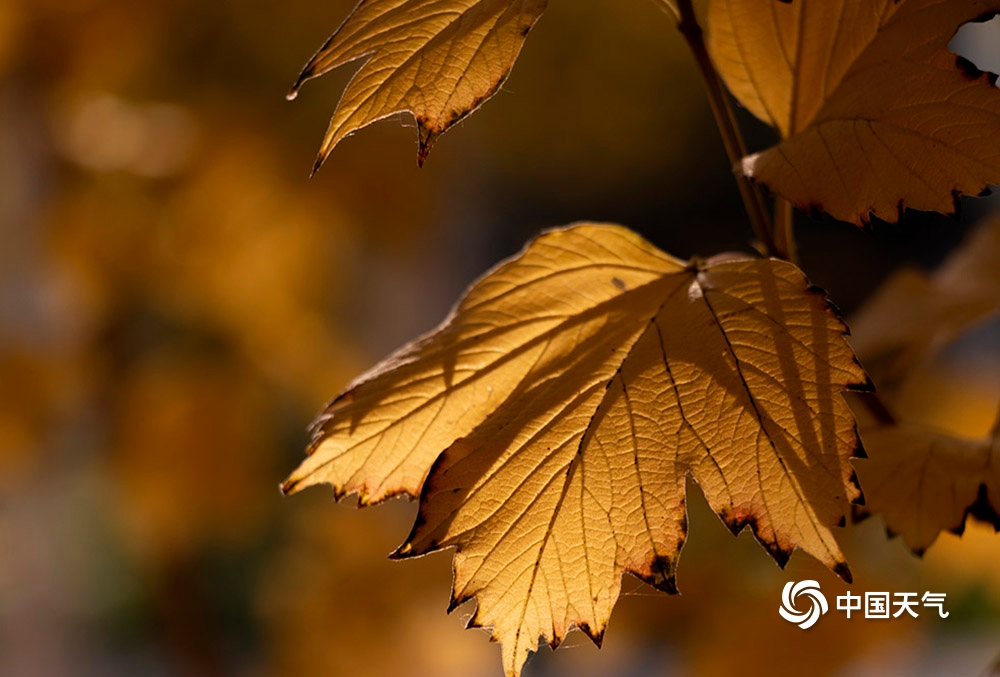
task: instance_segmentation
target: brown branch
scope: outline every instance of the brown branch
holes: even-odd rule
[[[708,53],[702,29],[697,20],[691,0],[678,0],[675,13],[678,18],[678,28],[692,51],[706,87],[711,108],[721,135],[727,155],[751,224],[765,254],[786,258],[775,245],[771,222],[763,196],[756,186],[738,168],[746,154],[746,147],[736,122],[726,89],[722,82]],[[674,9],[668,0],[659,0],[663,4]]]
[[[790,202],[777,195],[774,202],[774,243],[777,256],[798,265],[798,254],[794,231],[794,209]]]

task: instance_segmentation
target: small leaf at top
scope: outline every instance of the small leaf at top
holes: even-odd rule
[[[731,256],[686,264],[663,253],[632,232],[617,226],[580,225],[546,233],[475,283],[440,327],[405,347],[350,385],[318,419],[311,454],[282,487],[289,492],[317,483],[330,483],[338,496],[356,491],[364,504],[401,494],[421,497],[413,532],[394,555],[403,558],[455,546],[452,608],[466,599],[479,599],[472,625],[489,626],[502,647],[505,672],[516,676],[540,637],[555,645],[575,626],[599,643],[626,571],[662,590],[674,593],[677,562],[686,536],[686,478],[696,480],[711,506],[735,534],[747,526],[780,565],[799,547],[849,581],[850,573],[830,528],[844,523],[850,502],[860,497],[849,458],[859,449],[853,418],[840,392],[869,386],[844,337],[847,329],[822,295],[788,262]]]
[[[437,137],[492,96],[507,77],[527,35],[545,8],[548,0],[362,0],[339,28],[308,63],[288,95],[291,100],[304,82],[354,60],[363,59],[363,65],[348,84],[332,118],[316,162],[317,169],[342,139],[364,126],[398,113],[410,112],[417,121],[419,141],[418,160],[422,164]]]
[[[782,138],[778,145],[744,159],[741,170],[802,209],[823,209],[834,217],[860,225],[869,223],[872,214],[888,222],[898,221],[905,207],[942,212],[952,212],[960,194],[979,195],[991,183],[1000,183],[1000,96],[995,75],[980,72],[947,48],[962,24],[987,19],[1000,10],[1000,0],[797,0],[788,4],[772,0],[712,0],[709,11],[710,47],[713,59],[732,93],[760,119],[777,128]]]

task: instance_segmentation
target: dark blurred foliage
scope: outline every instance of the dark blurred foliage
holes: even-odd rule
[[[415,507],[400,501],[359,513],[321,490],[282,500],[276,485],[299,462],[310,417],[356,373],[440,319],[466,283],[543,228],[585,219],[625,222],[677,257],[750,247],[749,230],[694,68],[666,16],[647,0],[553,0],[503,91],[471,119],[444,137],[421,172],[415,166],[415,133],[408,122],[379,124],[344,142],[314,180],[306,178],[323,129],[350,68],[309,85],[294,106],[282,98],[300,66],[349,11],[351,0],[259,2],[172,0],[1,0],[0,25],[0,675],[498,675],[498,654],[481,633],[461,630],[468,607],[446,617],[450,565],[445,554],[399,564],[384,557],[406,534]],[[546,649],[527,667],[532,675],[789,674],[972,674],[988,664],[998,631],[1000,538],[972,524],[963,540],[944,536],[920,562],[886,539],[876,519],[847,531],[844,540],[860,589],[947,591],[953,615],[946,621],[847,622],[840,618],[805,634],[775,614],[784,581],[816,577],[830,594],[844,588],[815,562],[799,556],[781,573],[747,534],[733,539],[698,498],[692,498],[692,536],[680,568],[681,597],[666,598],[630,578],[600,654],[579,640],[553,658]],[[846,310],[858,305],[898,263],[937,264],[991,202],[968,200],[963,220],[915,213],[900,225],[877,224],[871,234],[828,220],[798,220],[804,268]],[[988,427],[997,393],[996,326],[921,375],[904,395],[912,412],[966,433]],[[743,115],[754,149],[768,142],[769,132]]]

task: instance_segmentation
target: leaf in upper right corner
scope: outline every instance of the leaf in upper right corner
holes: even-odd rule
[[[881,514],[888,530],[901,536],[908,547],[919,554],[926,550],[943,530],[961,534],[969,514],[1000,531],[1000,431],[995,428],[990,437],[983,439],[963,439],[915,425],[901,424],[863,431],[863,439],[869,458],[855,463],[866,498],[867,512]]]
[[[743,160],[742,171],[802,209],[821,209],[838,219],[864,225],[873,215],[890,222],[897,221],[904,207],[952,213],[959,195],[980,195],[990,184],[1000,183],[1000,94],[994,74],[983,73],[947,48],[960,27],[969,22],[986,21],[1000,11],[1000,0],[796,0],[787,3],[774,0],[713,0],[709,10],[710,48],[714,62],[732,93],[757,117],[779,130],[781,142]]]

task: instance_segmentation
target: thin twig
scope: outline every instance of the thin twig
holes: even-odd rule
[[[794,233],[794,209],[790,202],[780,196],[776,196],[774,204],[774,242],[776,255],[798,265],[798,257],[797,246]]]
[[[776,256],[781,255],[775,246],[771,222],[763,196],[754,184],[740,171],[736,169],[746,154],[746,147],[736,122],[727,92],[708,53],[702,30],[697,20],[691,0],[678,0],[676,10],[679,29],[692,51],[706,87],[711,108],[722,137],[726,152],[754,232],[766,254]],[[663,5],[670,6],[667,0],[659,0]]]

